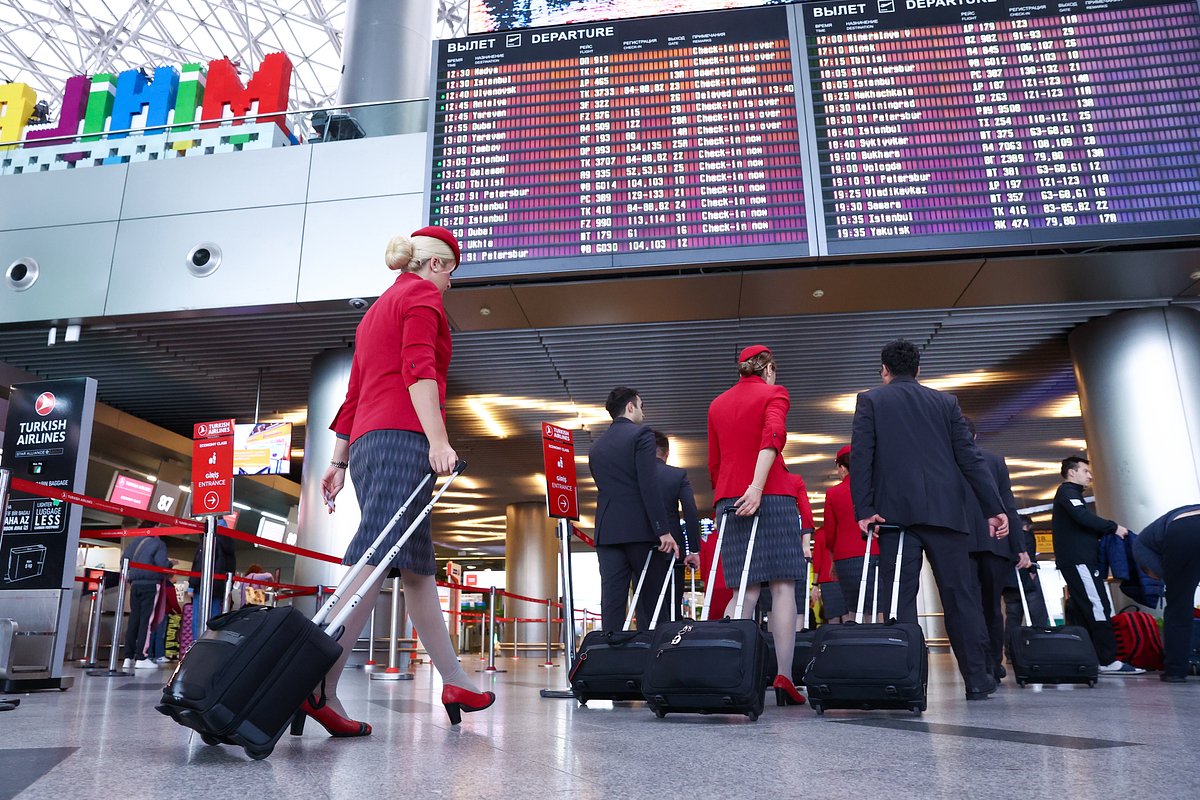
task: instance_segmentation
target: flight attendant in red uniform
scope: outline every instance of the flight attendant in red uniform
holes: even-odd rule
[[[853,618],[857,611],[865,548],[866,544],[855,516],[850,490],[849,474],[851,450],[849,446],[844,446],[837,454],[835,464],[841,481],[826,492],[824,522],[827,533],[827,545],[832,554],[835,575],[840,586],[848,617]],[[878,610],[873,607],[875,573],[878,567],[879,553],[877,539],[872,538],[867,586],[864,621],[872,621]]]
[[[725,519],[725,536],[721,551],[726,586],[738,588],[745,579],[745,599],[740,617],[749,619],[757,603],[760,583],[769,582],[773,604],[769,624],[776,646],[779,673],[773,682],[778,704],[801,704],[805,701],[790,679],[796,629],[795,581],[803,579],[805,569],[795,486],[785,468],[782,453],[786,439],[786,418],[791,402],[786,388],[776,385],[776,364],[769,348],[757,344],[743,349],[738,358],[739,382],[712,401],[708,416],[709,467],[719,523],[727,508],[736,510]],[[753,517],[758,516],[757,536],[749,568],[742,576]],[[736,595],[725,611],[731,618],[736,612]]]

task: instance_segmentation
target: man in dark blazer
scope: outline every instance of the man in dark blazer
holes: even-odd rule
[[[654,434],[643,422],[642,400],[635,389],[620,386],[611,391],[605,406],[615,422],[593,443],[589,453],[589,467],[598,491],[595,525],[596,548],[601,578],[601,624],[604,631],[622,630],[626,615],[628,592],[640,576],[648,554],[655,550],[674,556],[678,554],[678,546],[671,534],[658,484]],[[638,630],[647,630],[661,586],[671,562],[670,558],[660,556],[652,560],[636,609]]]
[[[978,577],[970,559],[972,512],[965,495],[973,491],[995,537],[1008,534],[1008,523],[996,483],[970,434],[956,398],[918,383],[920,352],[915,345],[903,339],[888,343],[882,350],[880,374],[884,385],[858,395],[851,444],[851,492],[860,529],[865,533],[872,522],[902,525],[907,530],[901,575],[898,620],[917,623],[916,602],[923,553],[928,556],[944,609],[946,630],[964,680],[968,700],[984,700],[997,686],[988,664],[986,629],[981,608]],[[886,534],[880,540],[881,607],[888,610],[899,536]]]
[[[1002,663],[1005,639],[1004,630],[1004,617],[1001,606],[1003,590],[1023,551],[1022,537],[1018,535],[999,538],[991,535],[990,527],[973,493],[968,490],[964,492],[973,512],[971,556],[979,579],[981,607],[987,629],[989,666],[998,682],[1007,675]],[[980,448],[986,466],[996,483],[1004,508],[1010,531],[1020,531],[1022,524],[1011,489],[1011,482],[1005,458]],[[973,441],[978,437],[973,421],[967,417],[966,421]],[[1025,566],[1030,565],[1026,555]]]
[[[666,461],[670,453],[669,438],[657,429],[653,434],[656,442],[657,477],[670,531],[684,558],[675,561],[675,585],[674,600],[677,618],[683,618],[684,568],[688,566],[695,570],[700,569],[699,515],[692,488],[685,469],[668,465]],[[680,526],[680,513],[682,507],[684,526]],[[665,619],[668,612],[665,608],[662,613]]]

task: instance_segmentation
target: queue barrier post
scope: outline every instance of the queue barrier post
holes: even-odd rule
[[[552,668],[556,666],[553,662],[553,654],[552,650],[553,644],[553,604],[547,601],[546,608],[546,620],[545,633],[546,651],[545,662],[539,666],[546,668]]]
[[[202,559],[200,585],[200,603],[201,623],[200,628],[201,636],[207,629],[211,614],[213,595],[213,579],[215,550],[216,518],[208,515],[202,543]]]
[[[484,669],[475,671],[487,673],[499,673],[507,671],[499,669],[495,666],[495,635],[496,588],[493,586],[489,588],[488,614],[485,628],[487,635],[486,649],[487,653],[487,665]]]
[[[104,580],[102,575],[92,596],[86,640],[85,656],[80,663],[80,667],[86,669],[95,669],[101,665],[96,661],[98,653],[104,585]]]
[[[129,564],[128,558],[122,557],[117,600],[113,629],[113,636],[108,669],[97,669],[88,671],[87,675],[95,677],[126,677],[134,674],[118,669],[121,640],[121,632],[124,612]],[[134,658],[131,652],[128,657]]]
[[[369,631],[367,660],[362,666],[363,670],[369,673],[375,672],[379,666],[375,660],[376,634],[376,627],[377,605],[372,610],[369,620]]]
[[[391,588],[391,615],[388,646],[388,666],[385,670],[372,672],[369,680],[393,681],[406,680],[412,680],[413,676],[406,672],[401,672],[398,665],[398,652],[399,622],[402,612],[400,602],[400,578],[393,578]]]
[[[571,541],[571,524],[567,519],[559,518],[557,524],[561,547],[560,573],[563,591],[561,615],[562,619],[562,634],[564,649],[564,662],[568,670],[574,662],[576,645],[575,636],[575,617],[570,545]],[[542,689],[539,694],[543,698],[574,699],[574,694],[568,684],[566,689]]]

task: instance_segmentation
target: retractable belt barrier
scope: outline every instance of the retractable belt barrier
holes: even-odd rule
[[[129,506],[47,486],[13,476],[10,482],[13,490],[109,513],[156,523],[166,527],[144,528],[114,528],[81,531],[83,537],[100,539],[203,535],[207,526],[202,522]],[[489,635],[488,671],[497,671],[494,664],[495,623],[545,623],[547,627],[546,666],[553,666],[551,658],[550,625],[567,623],[565,615],[551,615],[550,608],[563,609],[565,604],[553,600],[522,595],[499,588],[474,586],[438,580],[437,586],[466,592],[489,595],[489,609],[485,612],[451,610],[446,613],[464,620],[479,621]],[[228,527],[218,527],[215,534],[276,551],[340,565],[344,559],[329,554],[263,538]],[[278,589],[277,600],[333,593],[334,587],[309,586],[230,575],[215,576],[234,583]],[[545,606],[548,612],[544,618],[496,616],[495,597],[504,597]],[[203,572],[170,568],[123,560],[120,584],[125,584],[127,569],[138,569],[162,574],[204,579]],[[600,618],[600,614],[586,609],[573,609],[572,623],[587,622]],[[573,534],[588,545],[595,546],[593,539],[573,527]],[[99,632],[98,624],[90,658],[94,665]],[[115,662],[111,661],[107,674],[116,674]],[[88,583],[95,580],[79,576],[75,582]],[[519,643],[511,644],[515,655]]]

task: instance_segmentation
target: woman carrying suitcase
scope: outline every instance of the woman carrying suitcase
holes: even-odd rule
[[[349,468],[362,511],[360,524],[342,562],[353,565],[430,470],[445,475],[454,468],[458,456],[448,440],[444,415],[447,373],[451,356],[451,337],[442,297],[460,260],[459,244],[447,229],[431,226],[390,240],[384,257],[388,268],[402,273],[365,314],[356,331],[356,343],[346,399],[330,427],[337,435],[332,461],[322,480],[322,489],[331,514]],[[479,692],[459,663],[444,622],[434,576],[436,569],[429,517],[425,518],[393,563],[403,582],[407,611],[443,681],[442,701],[453,725],[461,721],[461,713],[486,709],[496,700],[492,692]],[[347,718],[335,690],[351,648],[347,649],[327,675],[322,696],[301,706],[333,736],[361,736],[371,734],[370,725]],[[434,487],[431,480],[369,563],[376,564],[397,541],[418,509],[430,501]],[[344,625],[352,635],[364,628],[383,581],[370,586]],[[344,587],[347,599],[358,587]],[[367,580],[368,570],[357,580]]]
[[[795,489],[786,471],[782,455],[786,437],[786,417],[791,403],[786,388],[776,385],[776,364],[769,348],[757,344],[743,349],[738,358],[739,382],[712,401],[708,416],[709,469],[714,491],[718,519],[731,504],[737,511],[727,520],[722,558],[726,586],[739,587],[753,516],[760,517],[755,548],[748,574],[743,614],[748,617],[755,609],[761,582],[769,582],[772,599],[769,627],[776,646],[779,673],[774,680],[778,705],[805,703],[791,680],[797,614],[795,592],[796,581],[803,578],[805,570]],[[725,615],[733,616],[736,602],[731,601]]]

